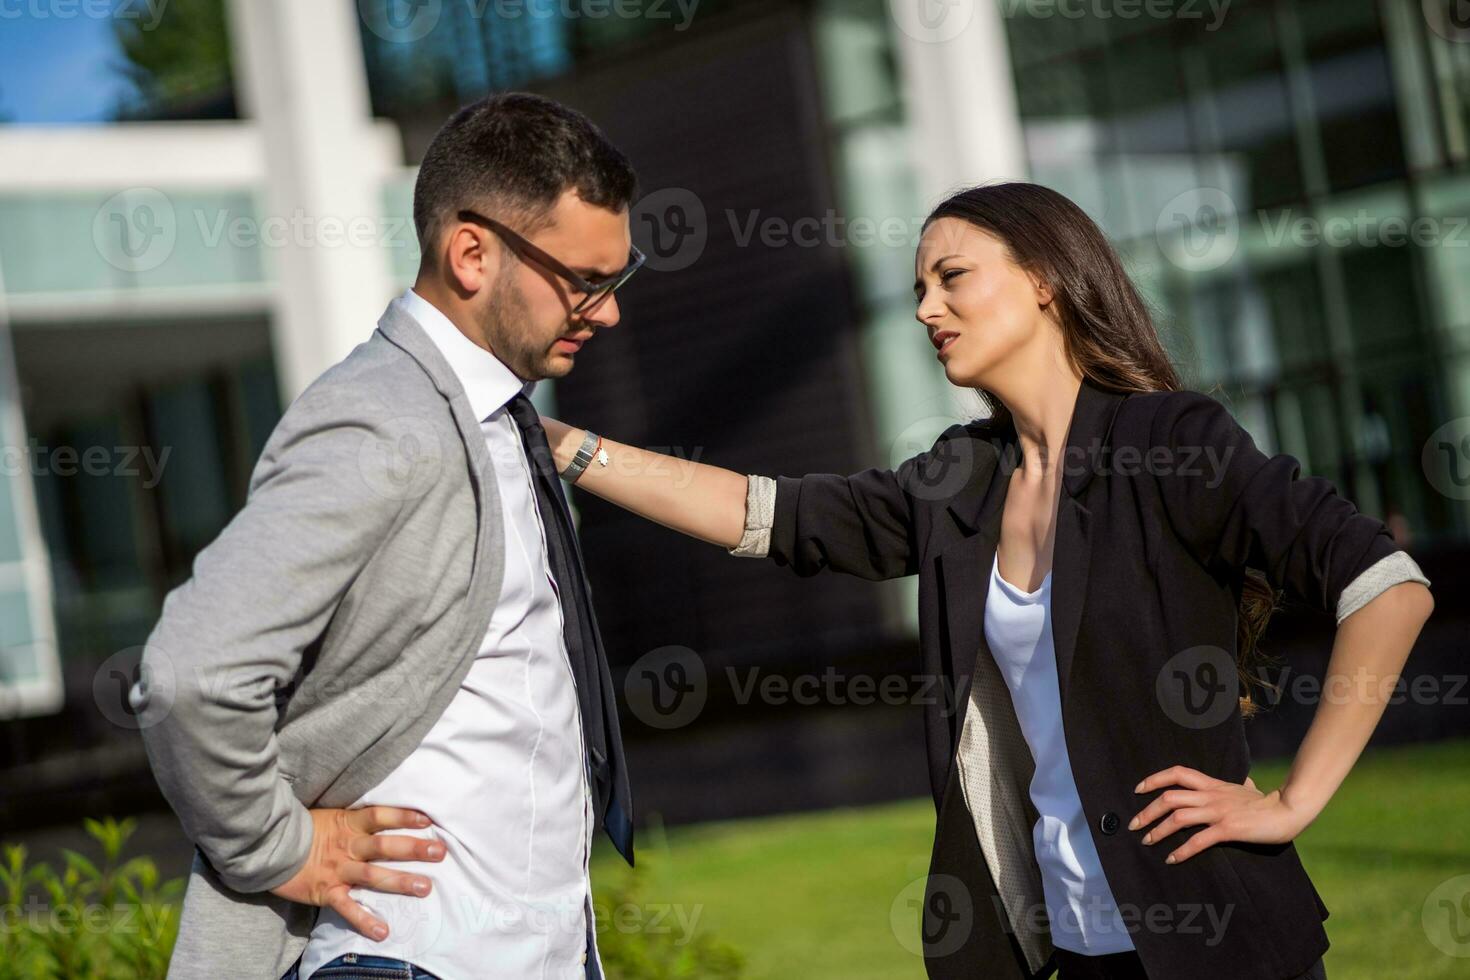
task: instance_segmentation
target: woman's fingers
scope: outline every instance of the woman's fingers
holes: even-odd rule
[[[1196,806],[1205,802],[1208,798],[1204,792],[1191,790],[1168,790],[1152,801],[1131,820],[1128,826],[1129,830],[1137,830],[1151,823],[1175,808],[1183,806]]]
[[[1205,849],[1218,843],[1231,839],[1229,834],[1219,825],[1214,824],[1194,834],[1178,848],[1165,858],[1167,864],[1177,864],[1191,857]]]
[[[1200,806],[1188,809],[1177,809],[1164,818],[1159,824],[1149,830],[1142,840],[1144,845],[1152,845],[1168,837],[1181,828],[1206,823],[1211,823],[1217,816],[1216,810]]]
[[[1135,793],[1143,793],[1167,785],[1180,785],[1190,789],[1204,789],[1220,781],[1188,766],[1176,765],[1147,776],[1135,789]]]
[[[1281,814],[1289,812],[1278,791],[1264,795],[1248,775],[1240,784],[1221,780],[1186,766],[1174,766],[1144,778],[1135,791],[1143,792],[1168,786],[1185,786],[1164,791],[1129,822],[1128,829],[1138,830],[1163,817],[1143,838],[1144,845],[1156,843],[1189,826],[1204,826],[1166,857],[1166,863],[1176,864],[1221,841],[1238,840],[1264,843],[1290,841],[1300,830]]]

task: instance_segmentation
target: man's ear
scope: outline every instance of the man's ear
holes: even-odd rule
[[[472,295],[479,292],[486,283],[494,280],[501,257],[498,249],[486,249],[483,234],[467,223],[459,223],[451,227],[446,236],[442,255],[445,266],[446,279],[462,295]]]

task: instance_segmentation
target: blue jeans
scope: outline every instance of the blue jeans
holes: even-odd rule
[[[357,954],[349,953],[332,960],[318,969],[308,980],[440,980],[436,976],[406,961],[367,954]],[[587,980],[602,980],[602,974],[594,960],[589,957],[586,969]],[[298,973],[300,962],[300,957],[280,980],[300,980]]]
[[[314,972],[309,980],[439,980],[436,976],[404,960],[367,954],[347,953],[328,962]],[[299,980],[298,973],[300,958],[280,980]]]

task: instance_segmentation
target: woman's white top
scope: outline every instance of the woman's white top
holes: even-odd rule
[[[1052,572],[1048,572],[1037,591],[1026,592],[1000,577],[997,556],[992,563],[984,620],[985,637],[1010,693],[1020,727],[1036,762],[1029,795],[1040,816],[1032,831],[1054,945],[1080,953],[1096,956],[1135,948],[1112,896],[1089,831],[1073,777],[1062,724],[1051,614]]]

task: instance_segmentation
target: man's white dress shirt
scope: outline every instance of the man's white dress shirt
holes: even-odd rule
[[[378,866],[425,875],[434,882],[429,896],[397,895],[356,886],[349,894],[388,924],[390,935],[380,943],[362,936],[333,910],[323,908],[305,951],[298,976],[307,980],[318,967],[347,952],[365,953],[407,960],[446,980],[490,977],[583,978],[587,956],[596,958],[588,861],[594,822],[577,692],[564,639],[561,611],[527,459],[518,428],[506,405],[514,395],[532,389],[491,353],[468,339],[445,315],[410,289],[398,299],[443,353],[463,387],[486,440],[502,505],[506,554],[502,588],[487,631],[459,691],[416,749],[390,774],[352,806],[380,804],[419,809],[431,817],[431,827],[382,832],[441,840],[448,852],[441,862],[379,861]]]

